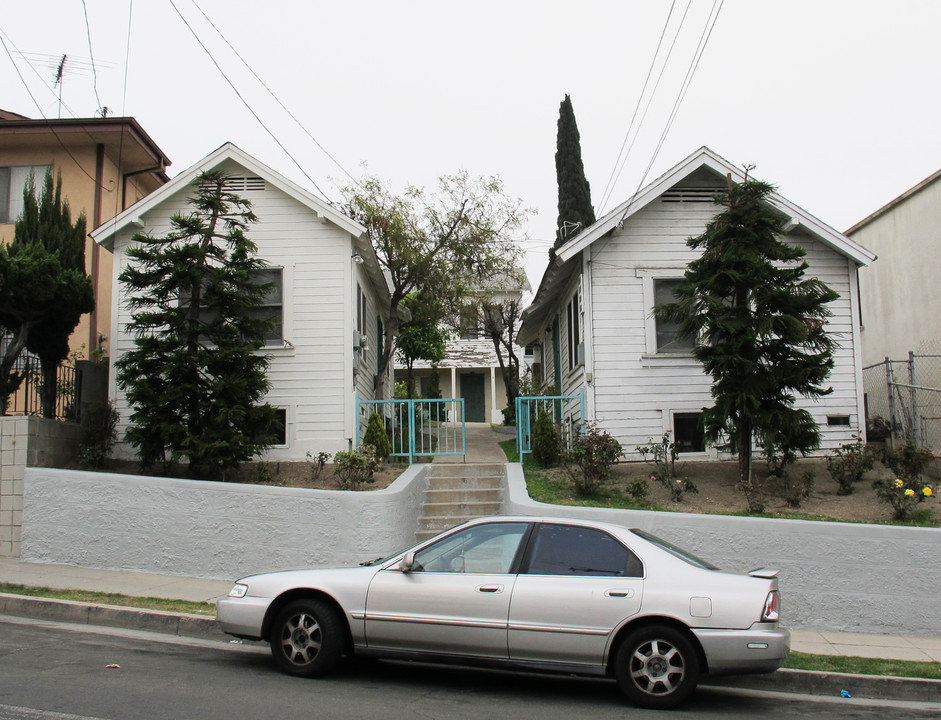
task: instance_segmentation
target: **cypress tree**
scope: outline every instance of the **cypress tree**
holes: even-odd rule
[[[567,93],[560,105],[557,136],[557,149],[555,157],[558,191],[558,215],[556,237],[553,250],[557,249],[595,221],[595,216],[590,196],[590,187],[585,175],[581,154],[580,138],[570,97]]]

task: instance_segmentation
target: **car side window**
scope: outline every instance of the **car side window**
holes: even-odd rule
[[[416,553],[412,572],[443,572],[466,573],[506,574],[511,571],[522,539],[528,527],[528,523],[492,523],[471,527],[451,535],[421,550]]]
[[[643,565],[638,557],[608,533],[593,528],[547,524],[537,527],[528,569],[529,574],[583,576],[643,577]]]

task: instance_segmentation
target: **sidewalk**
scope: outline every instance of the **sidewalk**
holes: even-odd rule
[[[186,600],[196,602],[213,602],[228,592],[234,580],[212,580],[126,571],[100,570],[53,564],[25,563],[14,559],[0,558],[0,582],[29,586],[92,591],[120,594],[135,597],[150,597]],[[792,651],[820,655],[847,656],[929,662],[941,662],[941,638],[923,637],[909,637],[817,631],[792,630]]]

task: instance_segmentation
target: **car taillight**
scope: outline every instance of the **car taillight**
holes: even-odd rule
[[[770,591],[766,599],[761,619],[762,622],[776,622],[779,620],[780,610],[778,591]]]

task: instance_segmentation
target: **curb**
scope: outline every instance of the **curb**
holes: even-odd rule
[[[229,638],[219,627],[213,618],[193,614],[177,613],[117,606],[100,605],[71,601],[6,594],[0,594],[0,614],[43,620],[143,631],[198,639],[225,640]]]
[[[189,638],[227,641],[232,638],[221,631],[214,618],[190,614],[94,604],[0,593],[0,614],[35,619],[151,632]],[[892,700],[941,704],[941,680],[858,675],[786,669],[782,669],[770,674],[726,676],[704,679],[701,685],[840,698],[844,689],[857,699]]]
[[[854,699],[891,700],[930,703],[941,703],[941,680],[862,675],[789,669],[780,669],[771,674],[727,676],[707,678],[701,684],[705,686],[723,687],[830,697],[839,699],[845,689]]]

